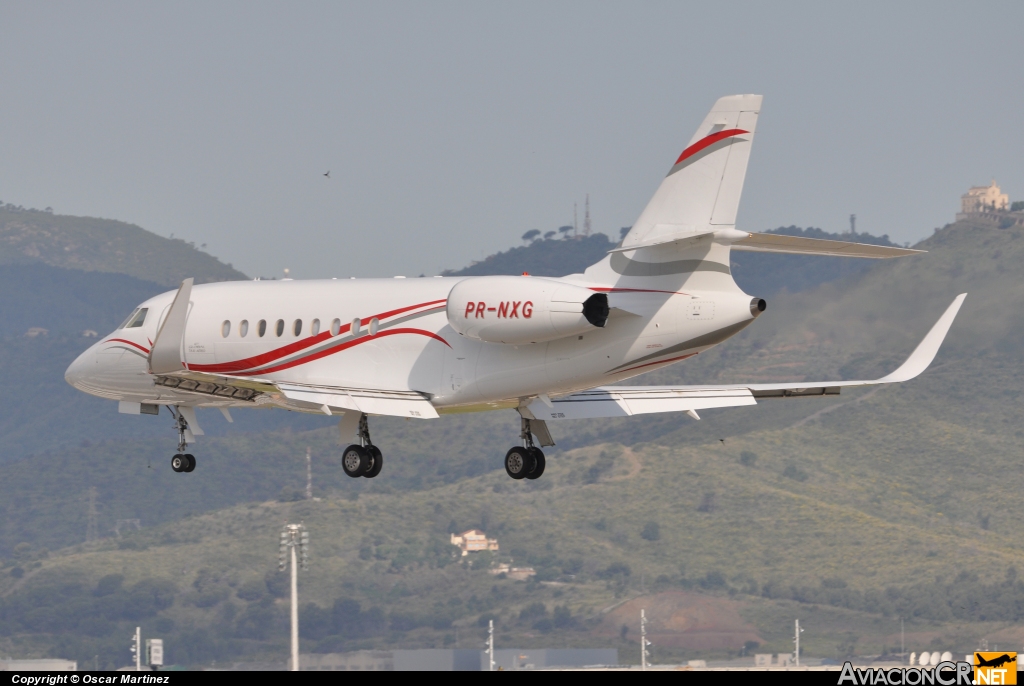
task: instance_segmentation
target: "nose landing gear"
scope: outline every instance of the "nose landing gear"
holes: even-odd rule
[[[195,438],[181,409],[175,406],[167,406],[175,420],[175,424],[178,435],[177,453],[172,457],[171,464],[172,470],[177,473],[188,473],[194,471],[196,464],[196,458],[191,454],[186,454],[188,443],[195,443]]]
[[[180,453],[173,456],[171,462],[172,470],[176,472],[192,472],[196,465],[196,460],[194,456],[190,454],[180,454]]]
[[[342,460],[342,468],[346,475],[353,478],[363,477],[368,478],[375,478],[382,469],[383,459],[381,451],[371,442],[366,415],[361,413],[358,422],[358,436],[360,443],[348,446],[343,453]]]

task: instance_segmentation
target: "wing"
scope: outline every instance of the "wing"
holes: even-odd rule
[[[770,384],[735,384],[712,386],[616,386],[600,387],[558,398],[546,399],[537,398],[526,404],[525,409],[538,419],[550,420],[629,416],[639,414],[666,412],[694,412],[699,409],[753,405],[758,398],[797,397],[838,395],[842,387],[863,386],[903,382],[917,377],[931,364],[966,296],[962,294],[956,298],[905,362],[895,371],[880,379]]]

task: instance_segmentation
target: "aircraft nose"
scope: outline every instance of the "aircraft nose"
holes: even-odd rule
[[[91,348],[78,356],[67,369],[64,376],[67,383],[77,388],[81,388],[81,385],[85,378],[94,354],[94,352]]]

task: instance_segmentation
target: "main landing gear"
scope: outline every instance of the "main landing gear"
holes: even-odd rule
[[[524,479],[537,479],[543,474],[546,464],[544,453],[534,445],[531,427],[531,421],[544,425],[541,421],[528,419],[524,417],[521,420],[521,435],[524,445],[511,448],[506,454],[504,463],[507,474],[512,478],[517,480]],[[543,430],[546,434],[546,425]],[[537,429],[542,429],[538,425]]]
[[[185,453],[188,443],[196,441],[194,437],[187,421],[183,415],[180,408],[173,406],[167,406],[175,420],[178,437],[178,453],[173,456],[171,462],[171,467],[173,471],[177,473],[186,472],[191,472],[195,469],[196,463],[196,459],[194,455]]]
[[[342,454],[342,468],[346,475],[353,478],[363,477],[368,478],[375,478],[382,469],[383,459],[381,451],[373,445],[370,437],[367,418],[365,414],[360,415],[358,429],[359,444],[349,445]]]

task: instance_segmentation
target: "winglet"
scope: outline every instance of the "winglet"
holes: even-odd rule
[[[931,364],[958,312],[967,295],[965,292],[957,296],[952,303],[913,352],[901,366],[893,372],[877,381],[879,383],[890,383],[907,381],[918,376]]]
[[[148,363],[150,374],[167,374],[180,371],[184,368],[181,353],[181,345],[187,317],[191,291],[194,279],[188,278],[183,281],[158,332],[149,354]]]

